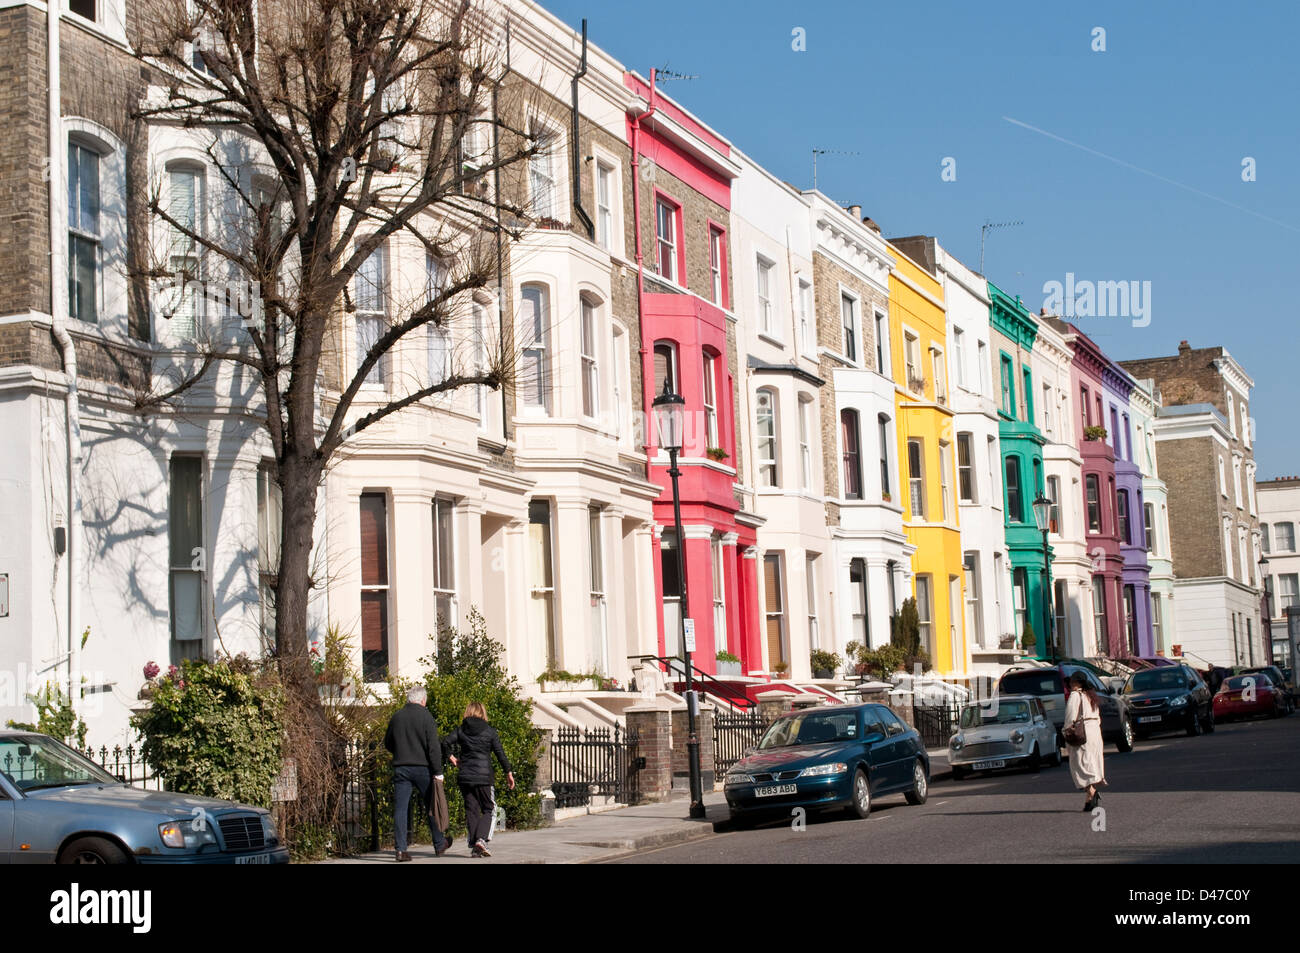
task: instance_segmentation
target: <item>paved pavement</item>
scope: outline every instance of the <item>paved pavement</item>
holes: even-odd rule
[[[978,776],[959,782],[940,780],[931,787],[927,804],[910,807],[900,794],[879,800],[869,819],[809,818],[805,831],[792,830],[788,819],[753,830],[729,832],[620,859],[624,863],[769,863],[776,856],[783,862],[1090,863],[1300,863],[1300,716],[1281,719],[1220,725],[1215,733],[1197,738],[1166,734],[1139,743],[1132,754],[1118,754],[1108,745],[1105,757],[1107,780],[1099,817],[1081,812],[1083,796],[1073,789],[1066,767]]]
[[[678,845],[715,834],[715,828],[725,828],[727,813],[724,795],[720,792],[705,794],[706,820],[689,819],[689,802],[684,791],[670,801],[568,818],[551,827],[537,830],[502,832],[494,836],[490,846],[493,856],[487,861],[471,858],[463,838],[459,838],[442,858],[435,857],[432,846],[418,844],[410,849],[414,864],[483,863],[488,862],[526,864],[605,862],[642,851]],[[348,858],[337,858],[321,862],[336,864],[395,864],[393,852],[389,850]],[[948,776],[945,750],[931,751],[933,778]]]

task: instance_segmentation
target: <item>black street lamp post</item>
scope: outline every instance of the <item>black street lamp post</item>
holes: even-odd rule
[[[1044,581],[1043,594],[1044,616],[1044,631],[1047,641],[1051,660],[1056,662],[1057,648],[1052,627],[1052,603],[1050,561],[1048,542],[1048,534],[1050,527],[1051,500],[1040,493],[1032,504],[1036,523],[1042,535],[1044,556]]]
[[[652,401],[659,446],[668,451],[670,462],[668,473],[672,482],[673,501],[679,583],[681,588],[679,612],[679,646],[684,658],[688,727],[687,747],[689,767],[690,801],[690,817],[705,818],[705,810],[702,799],[702,788],[696,716],[697,703],[693,685],[691,648],[686,639],[686,620],[688,616],[688,589],[686,571],[685,545],[680,506],[678,455],[683,443],[685,399],[672,391],[670,381],[665,379],[663,392]]]

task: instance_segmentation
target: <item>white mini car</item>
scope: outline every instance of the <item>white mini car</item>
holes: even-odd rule
[[[1027,695],[998,696],[962,707],[958,728],[949,741],[948,758],[954,780],[959,780],[972,772],[1026,766],[1036,772],[1044,762],[1054,767],[1062,762],[1055,725],[1046,715],[1039,698]]]

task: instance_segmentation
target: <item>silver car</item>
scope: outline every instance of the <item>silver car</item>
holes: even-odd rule
[[[954,780],[960,780],[971,772],[1026,766],[1036,771],[1045,762],[1053,767],[1062,761],[1055,726],[1047,716],[1039,698],[1027,695],[1000,696],[967,705],[962,708],[957,729],[949,741],[948,758]]]
[[[131,787],[57,740],[39,733],[0,730],[0,863],[288,864],[289,856],[268,810],[227,801]]]

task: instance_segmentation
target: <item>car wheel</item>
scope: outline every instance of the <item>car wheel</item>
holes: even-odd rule
[[[1204,728],[1206,733],[1213,733],[1215,729],[1215,716],[1212,708],[1209,712]]]
[[[1201,735],[1203,731],[1203,726],[1198,714],[1193,710],[1191,719],[1186,729],[1187,736],[1194,737]]]
[[[909,804],[916,805],[924,804],[928,795],[928,778],[922,761],[918,758],[914,763],[912,787],[905,794],[906,799]]]
[[[1062,764],[1063,760],[1060,748],[1056,747],[1052,755],[1051,766],[1058,767]]]
[[[865,770],[859,768],[855,774],[852,787],[852,809],[857,817],[864,819],[869,816],[871,807],[871,800],[869,779]]]
[[[125,864],[129,862],[128,855],[116,844],[103,838],[95,837],[83,837],[72,842],[59,854],[59,864]]]
[[[1035,745],[1031,752],[1028,765],[1030,773],[1038,773],[1041,769],[1041,757],[1037,745]]]
[[[967,775],[966,769],[958,766],[953,766],[951,769],[951,776],[954,781],[959,781],[964,779]]]
[[[1122,717],[1121,722],[1122,726],[1121,735],[1117,743],[1117,750],[1122,753],[1132,752],[1134,745],[1134,730],[1130,721],[1127,717]]]

